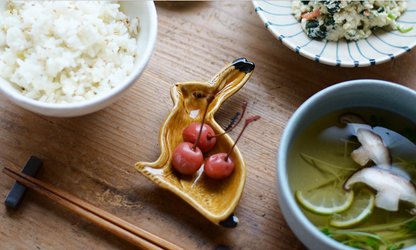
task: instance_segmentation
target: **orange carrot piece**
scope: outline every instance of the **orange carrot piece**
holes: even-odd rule
[[[367,8],[364,12],[365,17],[366,16],[369,16],[370,14],[370,12]]]
[[[320,9],[317,9],[311,12],[307,13],[301,15],[301,18],[303,18],[307,20],[311,20],[311,19],[320,15]]]

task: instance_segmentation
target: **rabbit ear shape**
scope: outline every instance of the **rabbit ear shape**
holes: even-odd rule
[[[254,63],[248,61],[244,58],[240,58],[227,65],[212,78],[209,82],[215,89],[216,97],[217,100],[222,100],[217,104],[221,104],[223,101],[236,92],[245,84],[250,77],[255,67]]]
[[[172,85],[171,92],[171,96],[174,106],[178,105],[183,105],[186,110],[197,110],[205,107],[205,103],[198,100],[202,98],[203,99],[210,94],[215,95],[215,99],[211,104],[207,115],[213,114],[217,111],[223,102],[243,87],[250,77],[255,67],[255,66],[252,62],[248,62],[244,57],[233,61],[220,70],[209,82],[198,82],[194,81],[184,82],[179,82]]]

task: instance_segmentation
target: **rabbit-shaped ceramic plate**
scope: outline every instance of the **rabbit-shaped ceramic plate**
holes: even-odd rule
[[[243,58],[229,63],[208,82],[181,82],[173,84],[171,91],[171,96],[174,106],[161,127],[159,137],[161,152],[160,157],[154,163],[144,162],[135,163],[135,167],[139,172],[159,186],[169,190],[183,199],[212,222],[221,226],[230,228],[238,225],[238,219],[234,214],[234,210],[241,196],[244,187],[246,175],[245,163],[239,150],[236,146],[231,154],[236,167],[230,176],[221,180],[215,180],[210,178],[203,173],[203,166],[194,175],[183,175],[176,171],[171,164],[171,159],[173,152],[179,143],[183,142],[182,132],[190,124],[201,121],[207,103],[206,98],[210,93],[216,96],[209,106],[206,114],[205,123],[212,127],[216,134],[224,132],[214,119],[214,115],[224,101],[239,90],[249,79],[254,69],[254,64]],[[234,143],[230,136],[226,134],[217,138],[217,142],[212,150],[204,154],[204,161],[211,155],[222,152],[228,152]]]

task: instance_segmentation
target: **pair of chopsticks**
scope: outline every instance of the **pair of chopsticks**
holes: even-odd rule
[[[114,234],[143,249],[156,250],[165,249],[180,250],[184,250],[184,249],[172,243],[126,221],[93,205],[82,200],[67,193],[30,176],[12,169],[5,167],[2,172],[8,175],[23,185],[41,194],[83,217]]]

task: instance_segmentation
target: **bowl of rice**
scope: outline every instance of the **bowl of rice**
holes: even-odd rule
[[[365,67],[380,64],[392,60],[409,51],[416,45],[416,28],[413,27],[416,23],[416,1],[383,1],[369,0],[357,1],[353,0],[305,1],[293,0],[291,1],[253,1],[254,8],[268,30],[280,41],[286,46],[300,55],[317,62],[333,66],[346,67]]]
[[[87,1],[21,1],[17,2],[0,2],[0,93],[18,106],[38,114],[57,117],[71,117],[89,114],[102,109],[118,100],[136,81],[144,70],[153,52],[157,35],[157,17],[155,5],[150,1],[129,1],[111,2],[99,1],[95,2]]]

